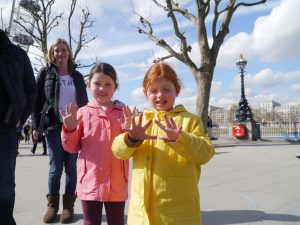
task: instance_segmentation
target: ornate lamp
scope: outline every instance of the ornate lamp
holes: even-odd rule
[[[245,95],[244,84],[244,74],[245,70],[244,70],[247,64],[247,60],[244,58],[242,54],[241,53],[240,59],[236,62],[236,66],[237,66],[240,72],[241,80],[241,98],[239,102],[239,107],[236,113],[236,121],[240,122],[251,121],[253,120],[253,114],[252,114],[250,106],[249,107],[248,102]]]

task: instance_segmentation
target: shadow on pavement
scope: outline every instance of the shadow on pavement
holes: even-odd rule
[[[298,222],[300,221],[300,217],[295,215],[281,214],[277,214],[273,213],[273,214],[262,212],[264,211],[250,210],[221,210],[219,211],[202,211],[202,224],[209,225],[221,225],[238,224],[251,222],[266,221],[270,221],[293,222]]]

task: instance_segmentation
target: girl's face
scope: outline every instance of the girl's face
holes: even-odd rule
[[[68,61],[70,54],[67,47],[64,43],[58,43],[58,44],[54,46],[53,51],[55,60],[58,65],[67,64],[68,62]]]
[[[175,99],[177,96],[175,85],[170,81],[163,78],[157,80],[152,82],[149,86],[147,90],[146,95],[149,101],[151,106],[156,112],[163,111],[169,111],[173,109],[173,104],[174,106]]]
[[[110,104],[111,100],[116,89],[116,85],[111,77],[101,72],[102,73],[95,73],[92,78],[88,84],[88,86],[96,103],[107,106]]]

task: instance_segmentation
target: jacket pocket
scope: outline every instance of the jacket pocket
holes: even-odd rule
[[[192,216],[196,214],[197,207],[197,203],[199,200],[197,189],[197,185],[195,185],[193,178],[173,177],[168,177],[166,187],[166,200],[164,204],[165,206],[164,208],[167,216]]]
[[[54,123],[56,117],[54,112],[54,108],[52,107],[51,107],[46,111],[45,115],[43,127],[43,130],[45,130],[50,127],[55,125],[55,121]]]
[[[131,194],[130,205],[131,209],[134,214],[140,214],[143,212],[144,208],[145,193],[144,186],[144,174],[143,170],[139,170],[141,171],[133,171],[132,173],[131,190]]]

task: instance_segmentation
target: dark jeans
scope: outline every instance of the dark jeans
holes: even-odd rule
[[[108,225],[124,225],[124,217],[125,201],[123,202],[107,202],[91,201],[87,201],[81,200],[83,210],[84,218],[84,225],[100,225],[102,221],[102,213],[103,203],[105,208],[107,220]]]
[[[17,137],[16,128],[9,127],[9,126],[2,122],[0,122],[0,225],[16,225],[15,221],[13,217],[14,204],[15,200],[15,173],[17,150],[17,141],[18,143]]]
[[[63,149],[61,141],[61,131],[51,131],[46,135],[46,139],[48,150],[50,161],[50,167],[48,181],[49,196],[58,196],[60,188],[60,182],[63,170],[63,167],[65,167],[66,182],[65,183],[65,195],[75,195],[76,186],[77,178],[77,173],[76,166],[78,153],[72,154],[67,152]]]

